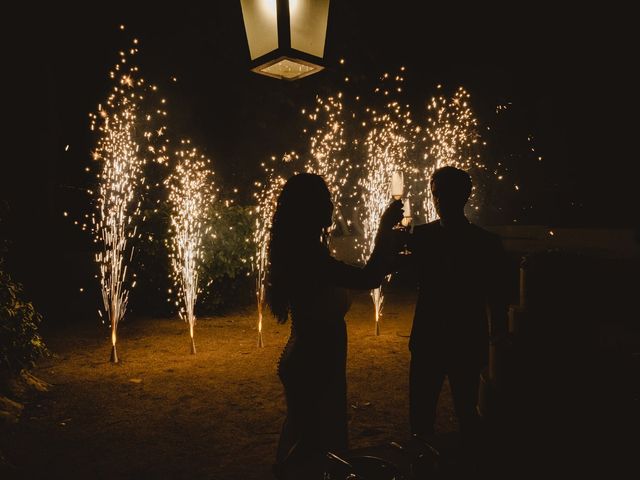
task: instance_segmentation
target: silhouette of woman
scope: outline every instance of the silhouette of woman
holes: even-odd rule
[[[328,188],[321,176],[304,173],[291,177],[282,189],[273,219],[269,252],[269,272],[267,290],[267,302],[279,323],[285,323],[291,316],[291,334],[278,364],[278,373],[285,390],[287,413],[278,445],[275,472],[282,478],[287,478],[283,472],[315,464],[322,459],[327,451],[344,451],[347,447],[346,367],[347,338],[344,317],[350,305],[345,288],[370,289],[377,287],[389,269],[393,255],[392,227],[402,220],[402,202],[396,201],[388,207],[381,220],[375,248],[366,266],[361,268],[348,265],[333,258],[323,241],[332,221],[333,206]]]

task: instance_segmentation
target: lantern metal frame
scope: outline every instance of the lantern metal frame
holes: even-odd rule
[[[276,0],[277,29],[278,47],[274,50],[263,55],[251,61],[251,71],[256,73],[274,78],[290,81],[294,81],[316,73],[324,69],[324,67],[321,63],[323,58],[295,49],[291,47],[291,23],[289,6],[290,4],[289,0]],[[302,66],[309,67],[309,70],[292,77],[288,77],[281,75],[271,73],[264,70],[283,61],[289,61]],[[327,0],[327,25],[331,1]],[[326,45],[326,29],[324,40]]]

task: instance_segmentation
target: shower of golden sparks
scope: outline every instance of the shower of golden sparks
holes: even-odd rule
[[[137,47],[120,53],[120,59],[109,74],[114,86],[104,105],[99,105],[97,113],[90,115],[92,132],[97,130],[100,135],[92,155],[93,159],[99,163],[98,188],[88,192],[96,196],[96,210],[92,218],[94,239],[101,247],[95,258],[99,266],[99,275],[105,313],[111,329],[112,361],[118,362],[116,347],[118,325],[125,315],[130,290],[135,284],[135,277],[131,283],[128,276],[128,268],[134,253],[132,241],[136,236],[141,202],[139,189],[145,184],[143,172],[146,161],[140,142],[150,140],[153,135],[149,132],[145,132],[142,117],[149,118],[141,114],[141,104],[145,97],[146,89],[144,79],[138,77],[138,67],[132,65],[130,58],[138,52]]]
[[[256,190],[253,195],[257,205],[255,209],[255,227],[253,231],[253,240],[256,250],[254,255],[251,259],[252,266],[256,276],[256,297],[258,313],[258,346],[263,347],[262,331],[263,323],[263,315],[265,300],[265,283],[267,271],[268,251],[272,220],[277,204],[277,199],[286,181],[286,177],[276,171],[278,164],[276,157],[271,157],[270,163],[262,163],[266,179],[255,183]],[[285,155],[285,161],[291,159],[292,154]]]
[[[318,125],[309,138],[309,151],[310,155],[304,167],[306,172],[318,174],[323,177],[330,191],[335,208],[337,220],[343,222],[343,198],[352,168],[350,160],[346,151],[345,128],[343,113],[342,93],[338,93],[325,99],[317,97],[315,110],[307,114],[306,109],[302,111],[303,115],[307,115],[309,120]]]
[[[382,113],[367,107],[371,117],[369,122],[370,128],[365,140],[366,156],[358,183],[361,190],[361,201],[358,209],[363,231],[362,240],[355,243],[360,252],[361,262],[366,262],[373,250],[380,220],[384,211],[391,200],[391,180],[393,172],[397,170],[409,170],[408,155],[413,146],[411,135],[413,130],[410,112],[397,101],[390,101],[384,105]],[[381,317],[384,298],[381,287],[371,291],[375,311],[376,334],[379,334],[379,322]],[[375,91],[387,96],[391,88],[378,87]],[[396,82],[400,82],[402,77],[396,75]],[[388,79],[390,75],[384,74],[383,81]]]
[[[194,327],[196,322],[195,307],[200,290],[198,286],[199,271],[203,260],[202,242],[205,235],[211,234],[210,227],[206,226],[207,214],[214,199],[212,180],[213,173],[210,168],[210,160],[198,152],[196,148],[177,150],[176,155],[177,162],[175,169],[165,182],[169,192],[169,202],[171,206],[170,225],[170,239],[169,244],[173,278],[178,298],[175,302],[179,309],[179,316],[188,324],[191,341],[191,352],[195,355]],[[183,148],[187,148],[189,141],[182,141]]]
[[[429,180],[436,169],[446,166],[453,166],[468,171],[485,169],[479,151],[481,143],[478,131],[478,123],[470,104],[470,95],[463,87],[459,87],[451,99],[444,96],[433,97],[428,105],[427,125],[424,131],[425,135],[422,140],[426,143],[424,154],[419,160],[422,178],[417,181],[422,187],[420,195],[423,199],[423,208],[427,222],[434,220],[437,216],[434,207],[429,186]],[[470,203],[471,207],[478,209],[474,206],[475,194],[473,191]]]

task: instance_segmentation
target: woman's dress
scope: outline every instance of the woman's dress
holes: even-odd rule
[[[347,424],[346,371],[347,337],[344,317],[351,305],[346,288],[357,289],[371,289],[379,286],[385,273],[383,248],[377,246],[365,268],[350,266],[331,257],[327,248],[319,246],[303,264],[293,267],[289,275],[291,296],[290,308],[291,322],[291,334],[278,364],[278,373],[284,387],[287,406],[287,413],[278,446],[277,463],[282,464],[286,459],[297,458],[303,461],[314,456],[320,456],[328,451],[337,452],[346,450],[348,441]]]

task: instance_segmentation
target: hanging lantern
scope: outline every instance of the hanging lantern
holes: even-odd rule
[[[329,7],[329,0],[241,0],[242,13],[254,72],[279,79],[296,80],[315,73],[323,69],[321,65],[325,44]]]

